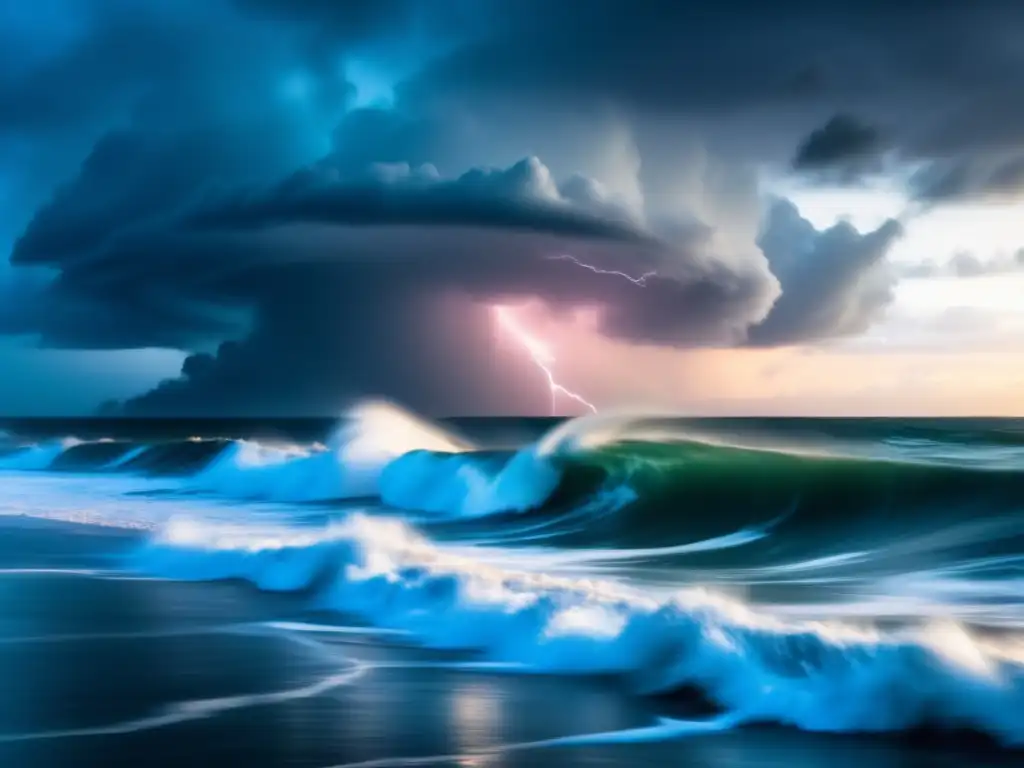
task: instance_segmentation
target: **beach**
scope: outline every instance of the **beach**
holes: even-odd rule
[[[378,632],[304,609],[301,599],[260,593],[241,582],[192,583],[124,576],[102,568],[135,544],[133,535],[59,523],[12,519],[0,526],[0,677],[0,764],[35,768],[105,766],[351,766],[690,766],[786,766],[842,768],[871,764],[878,767],[1014,765],[1014,756],[899,744],[888,738],[810,734],[771,726],[654,738],[644,730],[663,718],[708,717],[688,702],[637,697],[615,680],[599,677],[522,674],[457,667],[471,659],[468,655],[416,649]],[[557,743],[567,737],[583,737],[583,744]]]

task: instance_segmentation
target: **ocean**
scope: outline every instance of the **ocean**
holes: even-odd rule
[[[694,419],[620,413],[572,419],[457,419],[431,422],[385,402],[366,402],[337,420],[19,420],[0,424],[0,760],[3,766],[490,766],[845,766],[1020,765],[1024,738],[1024,419]]]

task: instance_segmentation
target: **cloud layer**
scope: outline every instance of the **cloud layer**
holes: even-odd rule
[[[432,412],[535,407],[494,356],[490,305],[540,299],[556,311],[597,308],[600,333],[629,343],[675,347],[805,345],[861,333],[886,311],[899,275],[887,259],[903,228],[893,221],[864,234],[843,223],[819,232],[787,201],[765,199],[755,169],[768,167],[846,183],[891,161],[915,170],[908,192],[924,203],[1011,197],[1023,190],[1024,115],[1015,97],[1024,62],[1012,30],[1024,17],[1019,5],[1001,2],[905,4],[822,2],[633,3],[599,0],[582,13],[535,0],[353,2],[249,0],[139,4],[94,0],[87,14],[68,16],[73,33],[10,49],[13,62],[0,82],[0,159],[17,156],[5,177],[18,235],[10,255],[14,271],[34,276],[0,312],[0,332],[35,335],[45,346],[88,349],[171,347],[191,352],[180,375],[126,405],[137,412],[320,412],[366,392],[395,396]],[[355,107],[369,77],[391,97],[387,106]],[[641,286],[621,276],[656,273]]]

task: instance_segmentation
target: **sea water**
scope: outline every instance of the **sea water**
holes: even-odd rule
[[[598,757],[613,764],[765,764],[768,743],[782,764],[836,764],[836,749],[901,764],[919,751],[972,763],[1018,759],[1024,738],[1024,425],[1014,420],[699,420],[620,414],[571,420],[481,420],[434,424],[385,403],[364,403],[336,423],[106,422],[11,424],[0,448],[0,675],[0,755],[27,765],[248,764],[252,765],[585,764]]]

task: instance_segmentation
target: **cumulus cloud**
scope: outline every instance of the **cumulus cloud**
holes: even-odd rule
[[[782,294],[764,322],[751,330],[750,343],[760,346],[789,344],[856,334],[867,329],[893,301],[893,290],[898,274],[886,256],[904,229],[896,220],[889,220],[872,232],[862,234],[845,221],[818,232],[798,211],[792,203],[781,199],[772,206],[759,243],[782,287]]]

